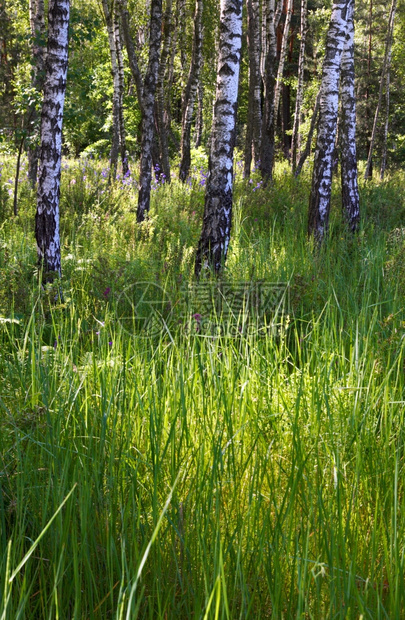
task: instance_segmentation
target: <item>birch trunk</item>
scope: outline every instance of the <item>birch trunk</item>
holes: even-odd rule
[[[298,157],[301,146],[301,136],[300,132],[301,116],[301,112],[303,100],[304,84],[305,53],[306,45],[306,38],[308,29],[307,24],[307,0],[301,0],[301,12],[300,35],[300,46],[298,68],[298,81],[295,106],[294,120],[291,145],[292,170],[294,174],[298,161]]]
[[[59,209],[63,113],[68,61],[68,33],[70,0],[50,0],[48,12],[48,43],[45,70],[45,79],[41,121],[41,139],[37,199],[36,223],[35,230],[39,265],[48,279],[52,281],[52,274],[61,275],[61,263],[59,221]]]
[[[252,158],[256,167],[260,160],[261,126],[262,121],[261,106],[261,86],[260,63],[261,48],[260,41],[260,5],[259,0],[246,0],[247,18],[247,26],[249,61],[249,83],[248,106],[248,116],[246,134],[244,174],[247,178],[250,174]]]
[[[188,178],[191,161],[190,148],[191,150],[191,128],[200,77],[202,62],[202,45],[203,41],[202,30],[203,0],[196,0],[195,6],[194,23],[194,27],[191,63],[183,101],[182,120],[181,153],[181,158],[179,174],[180,180],[184,182]]]
[[[280,98],[282,81],[283,77],[285,61],[287,53],[288,36],[289,34],[291,20],[293,9],[293,0],[288,0],[288,2],[282,40],[278,70],[276,80],[275,90],[274,95],[274,115],[276,119],[278,112]]]
[[[360,216],[356,144],[356,109],[355,86],[354,51],[354,0],[349,0],[346,31],[347,35],[341,63],[341,117],[339,125],[339,139],[341,150],[341,172],[342,194],[342,206],[350,229],[355,232],[358,226]]]
[[[148,69],[143,80],[139,67],[133,42],[129,28],[129,20],[127,6],[125,0],[120,0],[123,31],[131,71],[136,87],[138,99],[141,110],[141,149],[140,172],[137,217],[138,222],[143,222],[150,208],[150,199],[152,172],[152,151],[155,132],[154,128],[155,118],[155,97],[160,58],[162,15],[162,0],[151,0],[149,50]]]
[[[179,27],[178,18],[176,17],[173,24],[172,40],[171,45],[171,53],[168,61],[166,86],[165,93],[164,122],[165,130],[175,150],[179,152],[180,146],[179,141],[174,134],[171,126],[172,116],[172,104],[171,97],[173,85],[175,77],[175,61],[177,50],[177,45],[179,33]]]
[[[151,151],[154,137],[154,112],[156,85],[160,59],[161,34],[162,16],[162,0],[152,0],[151,5],[150,33],[149,48],[149,58],[147,72],[144,79],[143,98],[143,106],[142,129],[141,148],[140,177],[139,182],[140,186],[138,198],[137,221],[142,222],[149,211],[150,207],[151,177],[152,155]]]
[[[122,43],[119,16],[115,7],[114,10],[114,40],[115,44],[117,61],[118,81],[119,88],[118,95],[118,111],[119,133],[119,148],[121,156],[122,168],[123,175],[126,176],[129,171],[128,161],[126,145],[126,139],[124,115],[124,104],[123,100],[124,96],[125,81],[124,72],[124,65],[122,51]]]
[[[202,269],[212,269],[217,275],[226,258],[230,237],[232,214],[233,180],[233,153],[235,140],[236,118],[242,35],[242,0],[220,0],[220,35],[216,93],[208,174],[203,225],[196,256],[195,272],[198,277]]]
[[[33,88],[38,91],[42,90],[44,78],[45,54],[44,42],[46,29],[45,24],[45,15],[44,0],[30,0],[29,5],[30,21],[30,25],[32,41],[32,47],[33,67],[31,83]],[[39,144],[32,144],[28,149],[28,176],[30,184],[34,188],[36,184],[37,178],[39,151]],[[36,125],[38,117],[37,110],[33,108],[30,114],[30,121],[32,126]]]
[[[203,87],[202,82],[200,77],[197,89],[197,110],[195,130],[195,148],[197,148],[201,145],[203,128]]]
[[[332,160],[334,152],[339,98],[339,84],[341,61],[346,38],[347,14],[348,0],[333,0],[332,15],[326,42],[325,59],[323,65],[320,100],[317,142],[314,161],[311,196],[310,195],[308,233],[313,234],[318,242],[322,241],[327,231],[329,217],[332,179]]]
[[[109,181],[115,180],[116,176],[120,146],[120,87],[118,65],[117,54],[114,29],[113,10],[109,5],[109,0],[102,0],[102,6],[106,23],[109,45],[113,83],[113,104],[112,108],[113,112],[112,127],[112,139],[110,155],[110,168]]]
[[[271,180],[274,158],[274,93],[276,77],[277,42],[276,38],[275,17],[275,0],[268,0],[267,5],[266,24],[267,22],[267,38],[266,47],[267,51],[265,63],[264,92],[264,98],[261,139],[261,148],[260,167],[262,178],[266,183]]]
[[[387,147],[389,124],[390,102],[390,76],[391,54],[391,48],[390,46],[389,55],[387,68],[386,75],[386,91],[385,95],[386,103],[385,119],[383,141],[383,145],[381,165],[380,172],[380,180],[383,181],[385,173],[386,168],[387,154]]]
[[[368,44],[367,67],[367,79],[365,96],[366,102],[366,115],[367,149],[366,147],[367,155],[367,160],[370,150],[370,144],[372,128],[370,126],[371,115],[370,104],[370,95],[371,73],[372,56],[373,34],[373,0],[370,0],[369,11],[369,21]],[[371,157],[369,171],[369,176],[372,177],[373,171],[373,162]]]
[[[380,82],[379,96],[374,118],[373,126],[368,156],[364,178],[368,180],[371,176],[371,164],[374,145],[376,137],[379,115],[383,96],[384,80],[386,75],[392,42],[392,38],[397,2],[397,0],[392,0],[389,17],[387,38],[386,41],[384,58]]]
[[[159,67],[158,78],[156,90],[156,117],[157,131],[160,149],[160,157],[162,165],[161,177],[164,182],[170,183],[171,179],[168,142],[167,134],[164,117],[165,113],[165,92],[164,81],[168,60],[170,56],[172,36],[172,0],[167,0],[163,28],[163,44]]]

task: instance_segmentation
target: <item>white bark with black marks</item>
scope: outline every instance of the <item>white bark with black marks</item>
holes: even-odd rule
[[[141,148],[140,177],[139,182],[140,186],[138,198],[137,221],[142,223],[150,209],[150,205],[152,154],[152,145],[154,137],[154,114],[155,96],[160,57],[162,14],[162,0],[152,0],[151,5],[150,33],[149,48],[149,59],[147,71],[144,81],[143,94],[143,106],[142,129]]]
[[[119,88],[118,95],[118,111],[119,133],[119,148],[121,156],[122,168],[123,176],[127,175],[129,171],[128,156],[126,146],[126,138],[124,114],[124,93],[125,85],[124,64],[122,50],[122,41],[119,14],[114,6],[114,16],[113,20],[114,28],[114,39],[116,51],[118,76],[118,84]]]
[[[44,94],[41,121],[41,139],[37,197],[36,225],[35,229],[39,264],[45,275],[53,273],[61,276],[61,258],[60,247],[59,214],[62,132],[63,114],[68,62],[68,33],[70,4],[69,0],[50,0],[48,12],[48,42],[45,75]]]
[[[332,162],[335,144],[339,96],[339,86],[341,62],[346,36],[348,0],[335,0],[333,3],[331,20],[327,36],[325,55],[323,66],[320,96],[317,143],[315,153],[309,210],[308,233],[314,235],[318,242],[322,241],[327,231],[329,217],[332,181]]]
[[[341,150],[341,172],[342,194],[342,206],[350,229],[355,232],[358,226],[360,214],[356,144],[356,108],[355,85],[354,50],[354,0],[349,0],[346,31],[347,35],[341,63],[341,117],[339,125],[339,139]]]
[[[182,106],[182,125],[181,148],[181,158],[179,174],[180,180],[184,182],[188,178],[191,161],[190,148],[191,150],[191,129],[196,99],[202,64],[202,55],[203,33],[202,27],[203,5],[203,0],[196,0],[194,18],[194,27],[191,63]]]
[[[102,5],[107,28],[111,65],[111,69],[113,82],[112,123],[112,140],[110,154],[110,176],[109,180],[115,180],[117,171],[120,141],[119,105],[119,81],[117,55],[115,42],[113,18],[112,9],[109,4],[109,0],[102,0]]]
[[[195,272],[198,277],[202,269],[212,269],[217,275],[226,259],[230,238],[232,215],[233,181],[233,155],[235,140],[236,118],[242,36],[242,0],[221,0],[220,9],[220,34],[216,92],[209,164],[209,171],[205,199],[203,226],[196,257]]]

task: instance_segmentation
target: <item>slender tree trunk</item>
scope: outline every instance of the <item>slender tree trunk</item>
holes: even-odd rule
[[[196,257],[195,272],[198,277],[202,269],[210,268],[217,274],[220,270],[226,258],[230,237],[232,214],[233,182],[233,154],[235,139],[237,103],[242,36],[242,0],[221,0],[219,56],[218,60],[217,81],[208,176],[205,200],[203,226]]]
[[[52,279],[52,272],[61,275],[61,263],[59,221],[59,210],[61,158],[63,113],[68,62],[68,33],[70,0],[50,0],[48,12],[48,42],[43,103],[42,110],[40,159],[38,181],[36,221],[36,239],[39,264],[48,278]]]
[[[367,78],[365,98],[366,98],[366,121],[367,143],[367,160],[370,152],[370,147],[371,133],[372,129],[370,126],[371,115],[370,104],[370,95],[371,73],[372,56],[373,26],[373,0],[370,0],[369,11],[369,22],[368,45],[367,70]],[[373,171],[373,163],[371,157],[370,161],[369,176],[372,177]]]
[[[143,81],[139,67],[133,42],[129,28],[129,20],[126,0],[120,0],[123,31],[131,71],[136,87],[138,99],[141,110],[141,155],[137,218],[138,223],[144,221],[150,207],[150,199],[152,172],[152,154],[154,146],[155,130],[155,98],[158,72],[160,61],[161,32],[162,22],[162,0],[151,0],[150,32],[149,43],[149,55],[147,72]]]
[[[177,16],[173,23],[173,27],[171,51],[168,63],[165,94],[164,117],[164,122],[165,130],[176,152],[178,152],[180,148],[179,142],[172,130],[171,124],[172,120],[172,90],[175,77],[175,73],[174,68],[177,49],[177,44],[179,33],[179,27],[178,18]]]
[[[194,18],[194,30],[190,69],[183,101],[181,143],[181,156],[179,176],[181,181],[186,181],[190,170],[191,158],[190,152],[191,144],[191,128],[201,71],[202,61],[202,49],[203,37],[202,28],[203,0],[196,0]]]
[[[132,77],[134,81],[139,105],[141,110],[142,117],[145,113],[144,108],[144,94],[143,90],[144,88],[143,79],[139,67],[135,49],[129,27],[129,18],[126,0],[118,0],[120,7],[122,24],[125,46],[126,46],[129,64],[131,71]]]
[[[113,12],[114,8],[109,4],[109,0],[102,0],[102,5],[107,29],[110,53],[112,75],[113,81],[113,100],[112,141],[110,155],[110,169],[109,180],[116,180],[118,160],[120,149],[120,82],[114,26]]]
[[[260,63],[261,50],[260,39],[260,4],[259,0],[246,0],[247,16],[248,49],[249,53],[249,83],[248,106],[248,114],[246,134],[244,174],[247,178],[250,174],[252,159],[253,155],[254,164],[258,165],[260,158],[262,113],[261,112],[261,86]]]
[[[265,64],[264,95],[261,140],[261,147],[260,168],[262,177],[265,183],[272,180],[272,174],[274,158],[274,128],[275,124],[274,111],[274,93],[276,77],[276,68],[277,46],[274,11],[275,7],[275,0],[269,0],[267,4],[267,13],[266,17],[267,27],[267,41],[266,46],[267,52]]]
[[[386,75],[391,52],[392,38],[397,2],[397,0],[392,0],[389,17],[387,38],[386,41],[384,58],[380,82],[379,96],[377,106],[375,113],[373,126],[368,156],[364,178],[368,180],[371,176],[370,172],[371,166],[372,155],[377,132],[378,121],[383,95],[384,83]]]
[[[186,0],[177,0],[177,7],[178,23],[179,27],[178,32],[178,37],[180,56],[180,60],[183,77],[185,77],[187,68],[187,55],[186,30],[185,26],[186,20]]]
[[[327,231],[329,217],[332,179],[332,160],[334,151],[339,97],[339,82],[342,54],[346,39],[347,11],[348,0],[334,0],[332,10],[332,15],[326,42],[326,49],[322,75],[317,144],[315,153],[311,195],[310,199],[309,212],[308,233],[314,235],[317,241],[321,242]]]
[[[386,105],[384,130],[382,156],[380,172],[380,180],[383,181],[385,173],[386,168],[387,154],[387,146],[389,125],[390,103],[390,75],[391,53],[390,49],[389,56],[389,60],[387,68],[386,77]]]
[[[284,70],[285,61],[287,53],[287,49],[288,39],[290,28],[291,20],[293,9],[293,0],[288,0],[288,2],[282,40],[278,70],[276,80],[275,90],[274,95],[274,114],[276,119],[278,112],[280,98],[282,81]]]
[[[203,87],[202,83],[201,76],[198,83],[197,92],[197,110],[195,130],[195,148],[197,148],[201,145],[203,128]]]
[[[202,28],[203,0],[196,0],[195,6],[194,23],[194,28],[191,63],[183,101],[182,120],[181,157],[179,176],[180,180],[184,182],[188,178],[191,161],[190,149],[191,147],[191,129],[200,76],[202,61],[202,47],[203,39]]]
[[[119,131],[119,145],[121,157],[123,175],[125,176],[129,173],[128,156],[126,146],[126,137],[124,115],[124,101],[123,103],[125,85],[124,66],[122,50],[122,42],[119,15],[115,6],[114,8],[114,39],[116,51],[119,89],[118,94],[118,109]]]
[[[349,226],[353,233],[357,229],[360,217],[357,162],[356,145],[356,109],[355,86],[354,51],[354,0],[349,0],[346,31],[347,35],[341,63],[341,116],[339,127],[341,155],[342,206]]]
[[[160,148],[160,155],[162,166],[162,178],[165,182],[170,183],[171,179],[168,142],[168,136],[164,118],[165,112],[165,77],[168,60],[170,56],[172,35],[172,0],[167,0],[163,26],[163,44],[159,67],[158,78],[156,90],[156,112],[157,130]]]
[[[45,48],[44,44],[46,28],[45,25],[45,15],[44,0],[30,0],[29,6],[30,18],[30,24],[32,40],[32,47],[33,67],[31,83],[33,88],[38,91],[42,90],[44,78],[45,54]],[[28,176],[30,184],[34,188],[36,184],[37,178],[39,151],[39,145],[34,143],[28,147]],[[30,117],[32,126],[36,125],[38,117],[35,107],[31,110]]]
[[[144,82],[143,95],[143,108],[141,150],[140,173],[140,186],[138,198],[137,221],[142,222],[149,211],[150,205],[151,177],[152,155],[152,145],[154,137],[154,112],[156,85],[160,59],[161,32],[162,18],[162,0],[152,0],[151,5],[150,33],[149,48],[149,58],[148,67]]]
[[[295,178],[297,178],[301,172],[304,164],[309,155],[310,155],[312,142],[315,129],[318,118],[320,103],[320,99],[321,91],[319,91],[316,100],[314,110],[312,116],[310,128],[304,150],[301,155],[294,174]]]
[[[298,66],[298,81],[295,106],[294,121],[291,142],[291,148],[292,170],[294,174],[298,161],[298,157],[301,145],[301,136],[300,132],[301,116],[301,112],[303,100],[304,86],[305,51],[306,47],[306,38],[308,29],[307,24],[307,0],[301,0],[301,13],[300,36],[300,46]]]

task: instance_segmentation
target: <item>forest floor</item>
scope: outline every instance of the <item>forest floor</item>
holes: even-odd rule
[[[296,181],[285,166],[278,165],[273,186],[263,188],[257,173],[244,180],[237,164],[232,240],[224,275],[217,285],[193,282],[194,254],[202,222],[205,179],[204,162],[196,162],[189,184],[154,185],[150,218],[141,225],[136,224],[136,183],[129,176],[107,189],[105,164],[89,160],[64,162],[61,197],[62,281],[63,300],[55,304],[55,288],[39,288],[34,237],[35,198],[23,174],[19,189],[19,215],[12,218],[13,161],[3,160],[0,184],[0,592],[0,618],[185,618],[399,618],[405,616],[405,460],[405,363],[405,173],[392,173],[385,182],[361,182],[361,228],[355,237],[348,233],[341,216],[339,182],[334,182],[330,233],[326,244],[316,253],[306,234],[310,179],[307,171]]]

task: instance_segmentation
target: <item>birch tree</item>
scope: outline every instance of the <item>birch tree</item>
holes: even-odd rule
[[[293,9],[293,0],[288,0],[286,12],[286,16],[284,26],[281,46],[280,55],[275,87],[274,96],[274,113],[275,117],[277,117],[279,105],[284,68],[287,51],[288,37],[290,29],[291,20]]]
[[[348,7],[351,0],[334,0],[332,8],[332,14],[326,42],[325,57],[323,65],[320,95],[317,142],[315,152],[311,194],[310,198],[308,230],[309,234],[313,234],[318,242],[322,241],[327,229],[329,217],[332,179],[332,160],[334,151],[338,110],[341,61],[346,38],[347,17]]]
[[[163,22],[163,40],[161,56],[159,66],[158,77],[156,89],[156,122],[160,152],[160,156],[162,167],[162,176],[164,181],[170,183],[171,179],[167,130],[165,122],[165,76],[168,63],[170,59],[171,47],[173,32],[172,20],[173,22],[172,0],[166,0],[166,7]]]
[[[387,146],[389,125],[390,105],[390,75],[391,59],[392,51],[390,46],[387,65],[385,83],[385,119],[383,137],[383,143],[381,163],[380,174],[380,180],[382,181],[384,178],[386,168],[387,154]]]
[[[298,161],[298,157],[301,145],[300,134],[301,112],[304,90],[304,78],[305,56],[307,29],[307,0],[301,0],[300,33],[300,46],[298,66],[298,83],[297,88],[295,108],[293,129],[291,143],[291,150],[292,170],[295,171]]]
[[[341,116],[339,126],[339,140],[341,152],[341,168],[342,202],[343,209],[350,229],[354,232],[357,228],[360,214],[356,146],[356,109],[354,55],[354,0],[349,0],[347,13],[346,28],[346,39],[341,62]]]
[[[200,77],[202,62],[202,51],[203,35],[202,30],[203,0],[196,0],[194,18],[194,26],[191,61],[182,107],[182,125],[181,148],[181,158],[179,176],[180,180],[185,181],[188,177],[191,161],[190,151],[191,143],[191,128]]]
[[[248,51],[249,59],[249,74],[248,115],[246,133],[245,153],[244,176],[249,177],[251,168],[252,156],[255,165],[259,165],[260,157],[261,129],[262,118],[261,107],[261,85],[260,62],[261,49],[260,32],[260,4],[259,0],[246,0],[247,24]]]
[[[35,230],[39,265],[42,269],[47,279],[52,280],[52,274],[61,275],[60,235],[59,230],[59,209],[63,113],[68,63],[68,31],[70,4],[70,0],[50,0],[48,11],[48,41],[45,71],[45,78],[41,122],[41,137]]]
[[[102,0],[102,5],[107,29],[111,62],[111,66],[113,82],[113,98],[112,141],[110,155],[110,180],[116,178],[119,153],[121,152],[124,175],[127,171],[125,141],[125,135],[123,111],[123,102],[124,74],[119,24],[114,5],[109,3],[109,0]]]
[[[45,27],[45,13],[44,0],[30,0],[29,5],[29,9],[30,25],[32,41],[32,53],[33,65],[31,83],[33,88],[37,91],[41,91],[43,85],[45,61],[45,48],[44,44],[46,28]],[[38,162],[39,152],[39,146],[35,143],[29,146],[27,154],[28,156],[28,177],[31,185],[34,189],[37,179]],[[38,118],[38,114],[35,107],[31,110],[30,117],[31,126],[35,126]]]
[[[226,258],[230,237],[232,214],[233,180],[233,154],[235,139],[236,118],[242,35],[242,0],[220,0],[220,33],[216,91],[209,163],[209,169],[205,199],[203,226],[196,255],[195,272],[198,277],[202,269],[211,268],[217,275]]]
[[[274,92],[276,80],[276,71],[277,49],[276,30],[277,14],[275,14],[275,0],[267,0],[266,5],[266,11],[264,18],[266,21],[266,31],[267,35],[265,45],[266,53],[264,65],[263,88],[264,92],[264,100],[262,121],[261,144],[260,169],[264,181],[267,182],[272,179],[272,173],[274,157],[274,127],[275,123],[274,104]]]
[[[391,56],[391,52],[392,40],[395,16],[397,4],[397,0],[392,0],[388,23],[388,30],[387,34],[383,64],[381,72],[380,85],[378,101],[375,113],[367,161],[364,177],[366,179],[371,178],[371,165],[374,145],[376,137],[379,116],[383,97],[384,83]]]
[[[154,137],[154,113],[156,89],[160,58],[162,15],[162,0],[151,0],[150,19],[149,54],[147,70],[144,79],[140,71],[137,57],[129,28],[129,19],[126,0],[120,0],[122,21],[124,36],[130,67],[136,87],[142,118],[140,171],[137,216],[137,222],[143,222],[149,210],[152,172],[152,149]]]
[[[122,165],[122,171],[124,176],[129,172],[128,157],[126,145],[126,136],[124,114],[124,90],[125,86],[124,65],[122,49],[122,41],[119,14],[118,15],[114,4],[113,20],[114,30],[114,40],[116,52],[118,76],[118,96],[117,100],[118,106],[119,140],[119,147]]]

